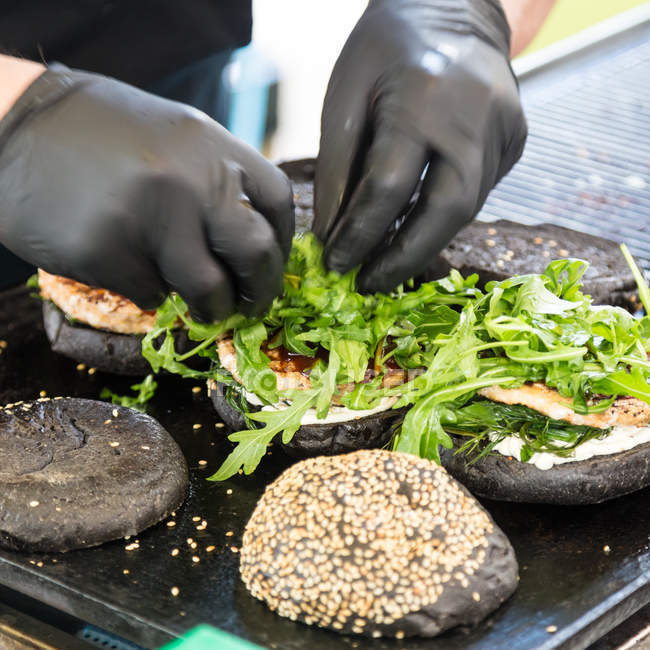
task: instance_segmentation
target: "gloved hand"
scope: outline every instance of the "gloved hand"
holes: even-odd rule
[[[282,288],[284,262],[288,256],[294,227],[293,197],[289,181],[277,168],[206,115],[186,105],[162,99],[109,78],[56,66],[49,67],[24,93],[0,123],[0,241],[18,255],[48,271],[120,293],[144,308],[155,308],[172,289],[187,301],[194,316],[206,320],[219,319],[237,308],[251,313],[262,311]]]
[[[476,215],[490,190],[520,157],[528,133],[509,59],[509,28],[498,0],[372,0],[347,41],[331,75],[322,113],[320,152],[316,167],[314,232],[326,245],[325,265],[342,272],[364,263],[357,281],[362,291],[387,291],[424,270],[456,233]]]

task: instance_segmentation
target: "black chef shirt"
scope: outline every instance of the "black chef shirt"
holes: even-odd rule
[[[140,87],[144,87],[183,67],[219,51],[239,47],[249,42],[252,24],[251,0],[0,0],[0,48],[4,53],[44,62],[58,61],[68,66],[108,75]]]

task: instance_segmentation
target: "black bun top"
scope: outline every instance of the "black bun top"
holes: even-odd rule
[[[156,420],[136,411],[93,400],[66,398],[43,399],[35,402],[21,402],[0,408],[0,478],[3,488],[3,498],[0,502],[0,545],[19,550],[62,551],[93,545],[136,533],[159,521],[182,503],[187,490],[188,474],[185,460],[178,445]]]
[[[484,509],[464,488],[433,462],[409,455],[380,450],[364,450],[345,455],[313,458],[293,465],[266,489],[246,527],[241,553],[241,575],[249,591],[280,615],[343,632],[377,636],[433,635],[453,625],[477,621],[515,590],[518,569],[511,546]]]

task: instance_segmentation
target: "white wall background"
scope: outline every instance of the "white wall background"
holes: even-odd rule
[[[278,69],[281,82],[280,87],[278,114],[278,130],[270,143],[270,148],[264,153],[273,160],[283,160],[317,155],[320,129],[320,115],[322,103],[331,70],[346,39],[367,4],[367,0],[254,0],[253,7],[254,14],[253,43],[272,60]]]

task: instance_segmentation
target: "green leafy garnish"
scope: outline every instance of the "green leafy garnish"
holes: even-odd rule
[[[148,374],[142,382],[132,385],[130,388],[138,393],[135,395],[119,395],[107,388],[103,388],[100,394],[100,399],[110,399],[113,404],[117,404],[126,407],[133,408],[140,411],[144,411],[144,406],[154,395],[157,387],[157,383],[154,379],[153,374]]]
[[[324,270],[321,244],[311,235],[296,236],[285,273],[284,291],[263,316],[253,318],[237,314],[217,324],[200,324],[190,320],[184,301],[173,295],[159,310],[155,329],[143,339],[143,353],[156,372],[162,368],[189,378],[204,377],[229,385],[228,400],[244,414],[248,428],[228,436],[237,445],[212,479],[221,481],[240,471],[252,472],[265,454],[266,447],[279,434],[288,443],[309,408],[322,420],[334,402],[356,410],[377,408],[386,398],[393,398],[393,408],[409,408],[403,422],[395,431],[392,448],[439,461],[439,448],[453,444],[449,433],[461,433],[479,456],[491,450],[499,436],[516,435],[524,442],[522,461],[543,450],[562,455],[603,430],[553,421],[524,407],[497,405],[479,399],[476,392],[488,386],[517,387],[527,382],[542,382],[558,391],[580,414],[604,411],[618,395],[631,395],[650,403],[649,318],[636,319],[619,307],[593,306],[589,296],[583,295],[581,282],[588,263],[578,259],[553,260],[542,274],[520,275],[477,289],[477,275],[466,278],[453,269],[447,277],[414,287],[412,282],[388,294],[362,295],[355,290],[356,269],[344,275]],[[281,390],[270,366],[269,352],[282,346],[286,353],[306,357],[310,384],[307,390]],[[223,336],[230,337],[236,353],[238,382],[220,366],[216,347]],[[176,350],[173,333],[180,323],[196,345],[184,354]],[[210,359],[210,370],[196,371],[185,363],[193,354]],[[258,412],[248,412],[245,403],[251,393],[263,404]],[[396,372],[401,373],[398,385],[386,385],[383,379]],[[641,300],[650,299],[650,290],[640,284]]]

